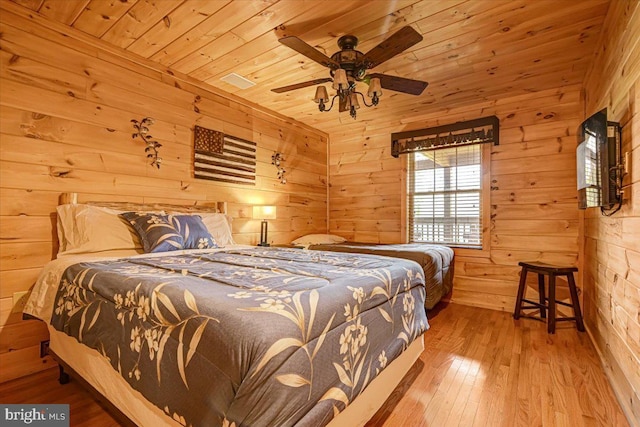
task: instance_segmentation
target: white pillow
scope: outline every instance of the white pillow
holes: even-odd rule
[[[58,255],[96,252],[123,249],[141,249],[142,245],[138,237],[123,220],[118,217],[119,211],[108,208],[81,204],[66,204],[57,207],[58,219],[58,237],[60,245]]]
[[[222,247],[236,244],[232,236],[231,225],[230,223],[232,219],[228,216],[222,213],[209,213],[199,212],[192,214],[201,216],[203,222],[219,247]]]
[[[308,246],[318,244],[326,244],[341,243],[346,241],[346,239],[340,236],[329,234],[310,234],[301,237],[291,242],[292,245],[303,246]]]

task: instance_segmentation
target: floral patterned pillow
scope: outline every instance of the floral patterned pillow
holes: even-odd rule
[[[142,243],[145,253],[160,252],[179,250],[184,249],[184,240],[182,236],[174,226],[169,221],[166,215],[150,213],[126,212],[118,215],[130,224],[139,236]]]
[[[203,222],[201,216],[197,215],[169,215],[169,221],[180,234],[183,239],[183,249],[197,249],[216,248],[218,247],[215,240]]]

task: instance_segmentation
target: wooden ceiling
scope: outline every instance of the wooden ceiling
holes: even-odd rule
[[[596,45],[609,4],[607,0],[293,0],[12,0],[50,20],[62,23],[103,41],[327,132],[339,132],[353,122],[347,113],[330,112],[320,113],[312,99],[316,88],[310,87],[281,94],[272,93],[271,89],[313,79],[329,77],[328,69],[279,43],[278,38],[293,34],[329,56],[338,50],[336,40],[345,33],[359,37],[358,51],[366,52],[404,26],[410,25],[423,35],[423,41],[377,67],[372,71],[430,82],[420,97],[385,90],[378,107],[359,109],[357,121],[401,124],[432,111],[474,104],[529,92],[582,83]],[[219,79],[233,71],[256,83],[252,88],[241,90]]]

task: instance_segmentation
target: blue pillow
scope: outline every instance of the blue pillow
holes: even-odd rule
[[[169,218],[170,222],[183,238],[183,245],[184,249],[197,249],[216,248],[218,247],[215,240],[209,232],[202,220],[201,216],[197,215],[170,215]]]
[[[143,245],[145,253],[173,251],[183,249],[184,243],[183,237],[169,221],[166,215],[147,213],[126,212],[118,215],[130,224],[138,235]]]

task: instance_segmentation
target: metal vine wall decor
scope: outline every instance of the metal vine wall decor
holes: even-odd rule
[[[133,118],[131,121],[135,130],[132,136],[133,139],[140,137],[145,142],[147,146],[145,150],[147,158],[151,159],[151,165],[155,166],[159,169],[162,161],[158,150],[162,145],[153,139],[153,138],[149,133],[149,127],[154,123],[154,119],[150,117],[145,117],[139,122]]]
[[[277,176],[280,181],[281,184],[286,184],[287,181],[284,175],[287,171],[282,167],[281,166],[281,162],[285,161],[284,160],[283,154],[279,152],[275,152],[272,156],[272,163],[277,169]]]

